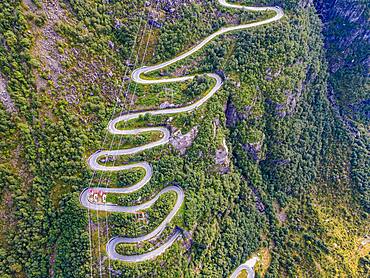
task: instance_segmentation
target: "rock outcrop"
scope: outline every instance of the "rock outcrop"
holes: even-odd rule
[[[186,151],[192,144],[198,133],[198,127],[194,127],[187,133],[183,135],[180,130],[175,131],[172,136],[170,140],[170,144],[183,155]]]
[[[358,63],[368,66],[370,59],[367,53],[363,53],[362,59],[358,60],[351,58],[357,50],[356,44],[361,43],[367,44],[370,43],[370,30],[368,20],[368,8],[365,1],[364,2],[351,0],[326,0],[322,1],[316,1],[315,4],[321,18],[324,24],[325,40],[326,48],[332,51],[336,49],[338,53],[328,53],[329,66],[330,72],[334,73],[344,66],[349,67],[353,67]],[[342,30],[342,32],[334,32],[337,30]]]
[[[370,101],[366,86],[368,82],[370,61],[369,54],[370,32],[369,23],[368,19],[369,15],[368,3],[366,1],[346,0],[315,0],[314,3],[324,25],[325,46],[326,50],[330,76],[329,83],[330,100],[335,110],[339,113],[345,124],[348,120],[370,119],[369,110]]]
[[[11,114],[15,112],[17,112],[17,110],[13,101],[8,93],[6,89],[7,85],[7,84],[4,78],[0,75],[0,101],[4,107],[7,112]]]
[[[224,138],[222,146],[218,149],[216,151],[215,158],[215,162],[219,169],[218,169],[220,173],[224,174],[229,172],[230,168],[228,167],[230,166],[229,151],[226,142],[226,141]]]

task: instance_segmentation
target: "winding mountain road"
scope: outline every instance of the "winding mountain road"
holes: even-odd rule
[[[93,189],[109,193],[122,194],[128,194],[137,191],[148,183],[152,176],[152,168],[149,163],[145,162],[136,163],[117,166],[109,166],[100,164],[99,160],[108,156],[115,157],[125,155],[131,155],[166,144],[170,138],[170,131],[164,127],[159,127],[141,128],[129,130],[121,130],[116,127],[119,122],[126,122],[145,114],[156,115],[167,115],[188,112],[194,110],[202,105],[216,93],[223,86],[223,80],[219,75],[212,73],[205,74],[214,80],[215,84],[207,94],[190,105],[181,107],[149,111],[122,115],[109,122],[108,130],[111,134],[122,135],[134,135],[146,132],[152,132],[154,131],[162,133],[161,139],[138,147],[128,149],[99,151],[91,155],[88,160],[88,164],[91,169],[95,171],[120,171],[141,168],[145,170],[145,176],[137,183],[131,186],[123,188],[112,188],[98,187]],[[121,243],[136,243],[148,240],[160,235],[176,214],[180,208],[184,200],[184,192],[180,187],[174,186],[168,186],[160,191],[154,198],[140,205],[127,207],[109,204],[99,204],[90,202],[88,197],[90,188],[86,188],[80,195],[80,202],[83,206],[92,210],[114,212],[133,213],[150,208],[158,199],[161,195],[170,192],[175,192],[177,196],[176,202],[173,208],[169,214],[160,224],[156,229],[146,235],[135,237],[124,237],[118,236],[111,239],[108,243],[106,248],[108,256],[112,259],[128,262],[140,262],[152,259],[158,256],[164,252],[181,236],[179,229],[176,229],[163,245],[147,253],[138,255],[121,255],[116,252],[116,246]],[[172,78],[155,79],[155,80],[142,78],[142,75],[148,73],[161,69],[182,60],[200,50],[209,42],[218,36],[229,32],[251,28],[271,23],[280,20],[284,15],[283,10],[279,7],[250,7],[227,3],[225,0],[219,0],[219,4],[225,7],[250,11],[271,11],[276,14],[272,17],[261,21],[229,27],[222,28],[209,36],[188,51],[173,59],[153,66],[145,66],[137,69],[132,72],[132,81],[142,84],[155,84],[175,82],[181,82],[193,79],[196,76],[187,76]]]
[[[254,278],[255,276],[254,267],[258,260],[259,260],[258,257],[253,257],[242,264],[231,274],[230,278],[237,278],[244,269],[247,272],[248,276],[248,278]]]

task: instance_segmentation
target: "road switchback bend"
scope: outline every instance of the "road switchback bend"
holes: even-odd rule
[[[116,252],[117,245],[123,243],[136,243],[148,240],[160,235],[176,214],[180,208],[184,200],[185,196],[184,191],[179,186],[169,186],[164,188],[152,199],[142,204],[135,206],[121,206],[110,204],[100,204],[91,202],[88,197],[90,189],[102,191],[106,193],[127,194],[134,192],[140,189],[148,183],[152,176],[152,168],[148,162],[142,162],[117,166],[109,166],[99,163],[100,159],[110,156],[115,157],[125,155],[133,155],[139,152],[163,145],[168,143],[170,136],[170,131],[164,127],[154,127],[140,128],[128,130],[121,130],[117,128],[117,124],[121,122],[126,122],[135,119],[144,114],[157,115],[170,115],[192,111],[202,105],[216,93],[223,86],[223,79],[218,75],[214,73],[204,73],[210,78],[214,80],[214,86],[203,97],[189,105],[175,108],[153,110],[145,112],[132,113],[119,116],[108,123],[108,130],[111,134],[122,135],[134,135],[146,132],[159,132],[163,134],[160,140],[137,147],[128,149],[99,151],[91,155],[88,160],[89,167],[94,171],[114,172],[140,168],[145,170],[145,176],[137,183],[129,187],[121,188],[108,188],[104,187],[86,188],[80,195],[80,203],[85,207],[92,210],[112,212],[133,213],[150,208],[158,199],[161,195],[170,192],[174,192],[177,196],[175,204],[168,216],[160,223],[158,227],[148,234],[137,237],[130,237],[118,236],[111,238],[107,244],[106,249],[108,255],[110,259],[135,263],[153,259],[167,250],[177,239],[181,237],[181,233],[179,229],[175,229],[174,231],[161,246],[149,252],[138,255],[121,255]],[[209,36],[186,52],[172,59],[156,65],[150,66],[145,66],[134,70],[131,75],[134,82],[142,84],[157,84],[188,81],[194,78],[193,75],[173,78],[151,79],[145,79],[142,75],[162,69],[177,62],[182,60],[200,50],[208,43],[215,38],[223,34],[269,24],[279,20],[284,16],[283,10],[279,7],[254,7],[237,5],[228,3],[224,0],[218,0],[220,5],[227,8],[237,9],[254,12],[266,12],[271,11],[275,14],[270,18],[255,22],[228,27],[224,27]]]

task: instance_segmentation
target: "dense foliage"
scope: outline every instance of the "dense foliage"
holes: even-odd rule
[[[341,276],[364,277],[369,270],[368,246],[361,245],[365,232],[369,206],[368,141],[353,137],[332,108],[327,96],[327,72],[319,18],[315,9],[303,1],[260,1],[259,4],[282,4],[287,16],[279,23],[221,36],[190,58],[153,75],[198,75],[192,82],[151,86],[130,84],[128,72],[143,64],[151,64],[171,58],[223,26],[265,18],[270,15],[226,10],[216,5],[216,1],[183,1],[182,5],[170,6],[171,1],[41,0],[23,1],[0,1],[0,83],[4,78],[6,90],[16,107],[12,113],[6,106],[0,103],[0,189],[2,193],[0,212],[0,277],[87,277],[91,271],[97,276],[100,266],[105,276],[110,272],[121,277],[225,277],[249,257],[257,254],[262,258],[256,267],[257,275],[269,277]],[[153,179],[141,190],[127,196],[109,195],[107,200],[122,204],[142,203],[169,184],[181,185],[186,195],[185,204],[159,240],[138,245],[118,246],[121,253],[134,254],[149,250],[170,235],[175,225],[181,229],[183,238],[155,260],[139,264],[127,264],[107,259],[105,245],[110,237],[118,235],[142,235],[153,229],[171,210],[176,196],[164,194],[153,207],[146,211],[148,223],[140,223],[134,215],[89,212],[79,204],[79,192],[89,186],[127,186],[139,180],[145,174],[139,170],[115,173],[91,173],[85,160],[98,149],[130,147],[158,139],[158,134],[142,134],[138,136],[117,138],[106,133],[106,126],[111,117],[126,111],[157,108],[164,103],[178,105],[200,97],[214,84],[202,74],[216,71],[226,77],[224,87],[201,108],[191,113],[174,117],[143,117],[120,127],[164,124],[184,133],[197,126],[197,136],[183,156],[173,146],[152,149],[133,157],[124,157],[108,163],[122,163],[148,160],[154,167]],[[227,147],[229,160],[220,165],[216,163],[216,152]]]

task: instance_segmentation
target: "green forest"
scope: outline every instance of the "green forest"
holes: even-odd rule
[[[196,75],[192,81],[147,85],[131,83],[130,73],[140,66],[157,64],[177,56],[220,28],[270,18],[270,13],[241,11],[223,8],[216,0],[198,1],[108,0],[8,0],[0,2],[0,187],[1,192],[0,223],[0,277],[215,277],[228,277],[240,264],[257,255],[256,277],[367,277],[370,272],[369,214],[370,194],[368,112],[353,111],[347,101],[357,103],[369,97],[366,69],[344,68],[334,74],[329,70],[331,60],[340,55],[339,46],[325,40],[332,32],[325,29],[317,7],[309,1],[290,0],[286,1],[229,1],[244,4],[281,6],[286,14],[279,22],[222,35],[191,56],[160,71],[153,72],[145,78]],[[178,228],[182,237],[156,259],[140,263],[127,263],[107,258],[106,244],[111,237],[119,235],[140,236],[153,230],[172,209],[176,196],[171,193],[164,194],[146,212],[147,222],[140,222],[135,215],[88,210],[80,204],[79,195],[87,187],[126,187],[141,180],[146,173],[140,169],[110,173],[89,170],[87,159],[98,150],[131,148],[157,140],[161,134],[152,132],[131,136],[115,136],[107,132],[108,121],[122,113],[160,108],[164,104],[178,106],[199,99],[214,86],[214,81],[204,74],[213,72],[223,73],[224,86],[202,106],[192,112],[170,116],[147,115],[123,124],[118,128],[166,126],[175,134],[189,134],[196,128],[196,135],[185,149],[180,149],[173,143],[147,150],[133,156],[123,156],[112,162],[118,164],[149,161],[153,168],[153,177],[142,189],[129,195],[108,194],[107,201],[121,205],[131,205],[148,200],[165,187],[171,185],[181,186],[185,193],[185,200],[179,212],[155,242],[118,245],[117,252],[124,254],[138,254],[151,250]],[[338,107],[333,106],[328,90],[338,91]],[[364,59],[367,46],[358,42],[358,59]],[[221,162],[216,158],[219,151],[227,151],[227,158]],[[339,110],[346,112],[352,124],[350,129]],[[351,94],[351,87],[359,88]]]

